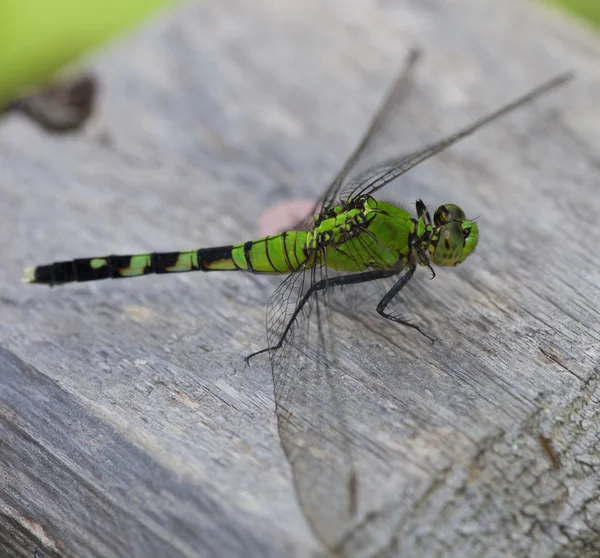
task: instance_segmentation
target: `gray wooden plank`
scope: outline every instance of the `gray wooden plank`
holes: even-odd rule
[[[0,124],[0,236],[5,239],[0,277],[0,343],[6,350],[0,393],[3,422],[2,475],[3,528],[14,555],[30,553],[44,532],[56,535],[61,555],[89,555],[118,556],[123,549],[153,555],[210,555],[212,542],[201,534],[206,514],[223,520],[212,533],[223,546],[232,532],[249,550],[243,555],[306,555],[318,549],[294,496],[292,478],[277,439],[270,373],[266,359],[246,369],[242,356],[263,346],[264,306],[275,282],[242,275],[197,274],[82,285],[49,291],[17,284],[23,266],[65,258],[225,244],[253,237],[258,216],[268,204],[295,195],[317,195],[344,159],[409,48],[418,43],[425,51],[403,130],[398,130],[398,149],[412,149],[468,122],[557,72],[575,68],[578,82],[497,124],[413,171],[384,195],[411,205],[417,196],[433,206],[451,200],[480,217],[481,247],[460,269],[441,272],[431,283],[423,273],[406,306],[440,341],[431,347],[417,336],[370,321],[371,330],[339,322],[340,349],[346,370],[343,397],[357,448],[362,514],[376,513],[370,549],[355,549],[351,537],[346,555],[452,556],[596,556],[600,547],[597,468],[598,272],[596,242],[599,120],[594,111],[598,92],[598,38],[539,6],[510,2],[463,0],[451,3],[257,2],[191,3],[96,61],[104,95],[95,125],[80,138],[49,138],[15,117]],[[558,470],[543,450],[540,433],[549,438],[561,461]],[[185,535],[173,528],[172,518],[193,509]],[[72,486],[59,507],[43,488]],[[90,481],[110,474],[111,482],[89,495]],[[121,492],[137,480],[139,500],[128,501]],[[121,467],[106,458],[110,446],[119,454]],[[103,452],[92,454],[88,445],[104,440]],[[16,464],[32,455],[45,466]],[[35,507],[19,493],[39,494]],[[110,528],[113,547],[101,544]],[[26,490],[17,482],[27,474]]]
[[[195,486],[178,479],[176,470],[162,467],[144,451],[127,440],[116,429],[84,407],[46,376],[5,350],[0,348],[0,367],[3,383],[3,486],[4,518],[23,534],[36,535],[36,546],[23,551],[22,555],[31,555],[43,548],[46,556],[192,556],[200,540],[204,556],[281,555],[286,545],[277,548],[277,537],[271,533],[261,541],[256,532],[248,531],[227,512],[227,503],[214,501]],[[117,537],[116,533],[128,534],[127,539]],[[9,540],[4,542],[7,547],[14,550]]]

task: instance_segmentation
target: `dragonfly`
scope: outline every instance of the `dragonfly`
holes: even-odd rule
[[[258,274],[287,275],[269,299],[266,314],[267,346],[246,359],[268,352],[271,365],[279,435],[285,455],[289,461],[299,503],[315,535],[329,551],[338,552],[358,518],[360,485],[353,461],[353,446],[345,424],[346,413],[339,391],[339,364],[334,322],[334,291],[364,284],[385,286],[374,311],[383,319],[397,323],[434,340],[423,328],[393,311],[391,306],[419,268],[426,268],[435,277],[434,267],[458,267],[474,253],[479,241],[479,226],[455,203],[444,203],[430,213],[423,201],[416,200],[415,213],[378,198],[379,191],[416,166],[497,119],[572,79],[571,73],[560,74],[460,130],[415,152],[384,159],[378,156],[377,142],[389,132],[394,115],[407,97],[419,52],[413,49],[372,120],[364,136],[305,220],[290,230],[233,245],[171,252],[159,252],[74,259],[25,269],[24,282],[54,286],[67,283],[196,271],[239,271]]]

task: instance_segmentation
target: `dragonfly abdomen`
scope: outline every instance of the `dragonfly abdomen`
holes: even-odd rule
[[[124,278],[155,274],[201,271],[246,271],[262,273],[287,273],[292,271],[306,259],[303,249],[305,239],[297,237],[307,233],[288,232],[235,245],[176,252],[159,252],[131,255],[112,255],[103,257],[78,259],[25,269],[24,282],[52,285],[59,285],[71,282],[81,282],[114,278]]]
[[[52,286],[72,282],[80,282],[116,278],[133,277],[156,273],[156,274],[200,270],[204,270],[203,263],[198,257],[199,250],[192,251],[136,254],[137,255],[113,255],[102,257],[76,259],[68,261],[58,262],[25,270],[24,282],[46,284]],[[225,258],[230,257],[232,246],[210,249],[215,257],[219,256]]]
[[[308,233],[303,231],[290,231],[265,237],[239,244],[232,247],[232,262],[241,270],[259,273],[290,273],[306,260],[307,239]]]

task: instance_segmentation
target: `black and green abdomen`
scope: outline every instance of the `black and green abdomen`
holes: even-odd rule
[[[306,259],[305,250],[306,232],[286,232],[235,245],[178,252],[151,253],[131,255],[114,255],[103,257],[78,259],[25,269],[24,282],[57,285],[72,282],[79,282],[115,278],[137,277],[142,275],[199,271],[246,271],[258,273],[288,273],[292,271]]]
[[[233,246],[231,252],[231,260],[236,269],[260,273],[290,273],[306,260],[306,244],[307,232],[292,231],[266,237]],[[209,269],[222,269],[216,266]]]

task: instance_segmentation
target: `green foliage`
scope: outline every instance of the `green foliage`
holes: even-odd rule
[[[0,106],[29,87],[49,82],[58,70],[116,34],[128,28],[161,6],[167,4],[168,0],[0,0]]]
[[[586,19],[600,28],[600,0],[552,0],[554,3],[563,5],[571,11]]]

